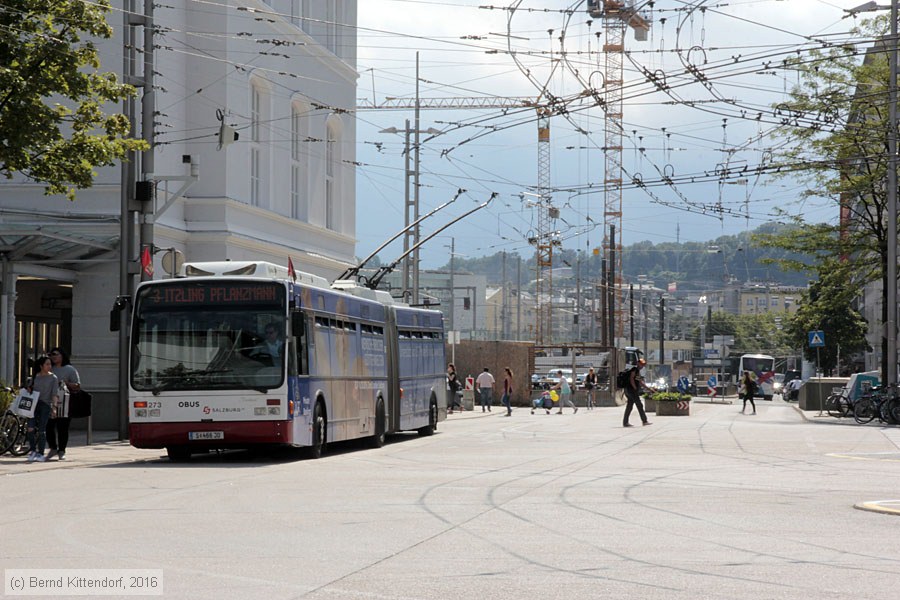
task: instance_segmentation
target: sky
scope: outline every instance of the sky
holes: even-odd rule
[[[776,209],[802,214],[811,221],[836,221],[838,212],[832,199],[802,199],[800,182],[756,175],[753,168],[771,158],[780,141],[773,134],[777,105],[797,81],[796,73],[778,68],[786,57],[802,56],[825,41],[842,41],[859,19],[846,17],[844,10],[863,4],[858,0],[658,0],[644,14],[650,28],[643,42],[626,32],[623,66],[623,180],[649,183],[644,189],[627,184],[622,193],[622,243],[705,241],[746,231],[776,218]],[[550,118],[550,191],[560,218],[550,223],[565,248],[590,252],[603,244],[604,111],[588,98],[574,99],[590,89],[603,93],[605,56],[599,51],[606,37],[601,22],[587,15],[585,0],[361,0],[358,4],[358,96],[363,104],[383,106],[386,98],[414,98],[418,52],[420,98],[538,98],[544,89],[554,97],[568,99],[567,114]],[[505,251],[531,257],[538,224],[533,200],[538,184],[537,113],[533,108],[487,109],[420,110],[419,129],[441,132],[420,135],[420,215],[452,199],[459,188],[467,190],[455,202],[421,224],[422,238],[496,194],[490,205],[440,233],[420,250],[423,269],[446,265],[452,241],[459,257],[473,258]],[[404,120],[415,130],[414,111],[381,108],[357,113],[357,255],[366,256],[404,226]],[[403,251],[400,239],[379,254],[384,261],[392,261]],[[733,173],[746,166],[750,174]],[[729,177],[715,177],[728,169]]]

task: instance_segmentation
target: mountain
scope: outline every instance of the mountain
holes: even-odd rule
[[[734,236],[721,236],[708,242],[659,243],[644,241],[624,247],[623,256],[624,279],[635,282],[640,274],[658,287],[663,287],[672,282],[678,283],[678,291],[713,289],[728,281],[744,281],[767,282],[779,285],[805,286],[810,278],[810,274],[799,272],[783,272],[777,266],[764,264],[762,260],[797,256],[777,249],[757,247],[751,239],[754,234],[789,235],[792,227],[770,222],[749,233],[745,232]],[[554,278],[573,277],[580,266],[581,279],[600,279],[602,264],[600,256],[581,253],[579,266],[579,251],[564,249],[553,254]],[[460,273],[484,274],[490,284],[500,284],[502,275],[504,256],[502,252],[485,257],[455,260],[454,269]],[[522,256],[523,281],[534,280],[535,256]],[[506,272],[508,281],[515,281],[517,254],[506,253]],[[449,270],[449,263],[440,269]]]

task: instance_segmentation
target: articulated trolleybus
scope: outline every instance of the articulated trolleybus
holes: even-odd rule
[[[761,354],[745,354],[740,357],[740,361],[738,377],[741,377],[745,371],[750,371],[755,374],[758,387],[757,395],[763,396],[764,400],[772,400],[774,392],[774,374],[775,360],[773,356]]]
[[[439,311],[416,308],[394,301],[388,293],[363,287],[351,281],[337,281],[331,286],[324,278],[298,272],[294,281],[283,267],[261,262],[186,263],[180,278],[142,283],[136,290],[131,335],[129,416],[131,445],[140,448],[165,448],[171,460],[187,459],[193,451],[223,448],[244,448],[272,444],[311,448],[312,457],[320,457],[327,443],[368,437],[375,448],[384,445],[386,433],[414,430],[429,436],[446,416],[444,337],[442,315]]]

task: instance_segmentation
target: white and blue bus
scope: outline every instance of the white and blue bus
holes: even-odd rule
[[[772,400],[774,394],[775,372],[775,360],[772,356],[761,354],[745,354],[740,357],[740,361],[738,375],[738,381],[745,371],[750,371],[754,373],[758,385],[756,395],[762,396],[766,400]]]
[[[164,448],[173,460],[188,458],[193,451],[273,445],[308,447],[315,458],[320,456],[328,443],[368,437],[376,448],[384,444],[386,434],[414,430],[429,436],[446,416],[444,335],[442,313],[395,302],[389,294],[342,280],[331,285],[321,277],[298,272],[294,281],[283,267],[261,262],[186,263],[179,278],[141,283],[135,292],[130,351],[129,429],[131,445],[140,448]]]

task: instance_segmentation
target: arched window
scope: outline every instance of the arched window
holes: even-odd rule
[[[305,222],[309,221],[308,183],[308,176],[309,154],[308,150],[310,109],[309,105],[301,101],[294,101],[292,105],[291,134],[291,205],[292,217]]]

